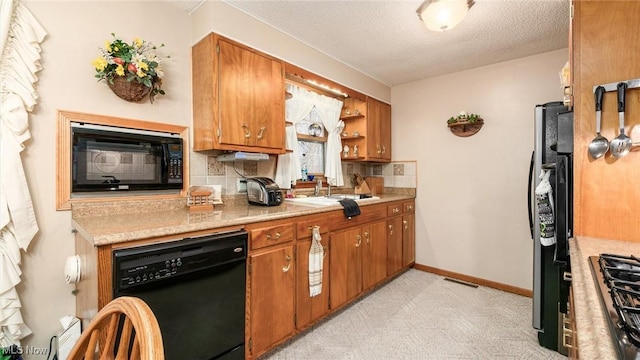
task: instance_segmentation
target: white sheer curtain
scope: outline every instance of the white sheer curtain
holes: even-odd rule
[[[344,127],[344,122],[339,119],[343,103],[336,99],[314,93],[316,109],[321,120],[328,134],[326,149],[325,164],[325,176],[329,184],[333,186],[344,186],[341,163],[341,155],[342,148],[340,135]]]
[[[39,98],[34,86],[38,79],[35,73],[40,70],[40,45],[47,33],[29,11],[17,0],[0,0],[0,171],[1,175],[0,180],[0,346],[20,345],[20,340],[32,332],[24,323],[21,314],[21,304],[15,287],[21,280],[21,258],[20,249],[26,251],[29,244],[39,229],[37,223],[21,159],[21,152],[25,147],[24,142],[30,138],[28,115]]]
[[[281,155],[279,155],[276,170],[275,181],[280,188],[286,189],[290,189],[292,183],[295,184],[296,180],[302,178],[301,169],[301,156],[297,136],[295,124],[305,118],[311,111],[314,106],[312,93],[309,91],[287,83],[287,91],[292,94],[292,97],[286,100],[285,118],[294,124],[286,127],[286,148],[293,150],[293,152]]]

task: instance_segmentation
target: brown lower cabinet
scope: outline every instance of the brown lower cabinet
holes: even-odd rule
[[[329,276],[330,270],[329,235],[323,235],[321,240],[324,250],[322,286],[322,293],[311,298],[309,290],[309,278],[308,273],[309,259],[308,255],[311,247],[311,237],[296,243],[296,263],[297,267],[296,278],[296,312],[295,317],[297,329],[302,330],[329,312]]]
[[[387,275],[390,276],[400,271],[403,266],[403,225],[401,216],[396,216],[387,220],[387,239],[388,243],[387,266]]]
[[[250,321],[248,338],[246,342],[247,354],[259,354],[272,345],[293,334],[295,329],[294,319],[295,309],[294,303],[295,297],[295,275],[294,246],[291,245],[263,251],[248,256],[248,271],[249,295],[247,299]]]
[[[415,263],[415,214],[408,214],[403,216],[402,221],[403,225],[402,240],[402,263],[403,267],[411,265]]]
[[[357,227],[349,229],[338,231],[331,236],[331,240],[330,283],[330,303],[332,309],[338,308],[354,298],[362,292],[362,227]]]
[[[369,225],[363,226],[362,263],[363,290],[369,289],[383,281],[387,276],[387,239],[385,231],[386,222],[381,221]]]
[[[382,220],[369,224],[339,231],[332,234],[331,241],[330,283],[331,287],[330,299],[331,309],[336,309],[351,301],[364,291],[371,288],[387,278],[387,252],[386,221]]]

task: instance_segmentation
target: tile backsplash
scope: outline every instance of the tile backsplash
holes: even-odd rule
[[[415,189],[417,186],[417,161],[393,161],[385,164],[353,163],[342,163],[345,187],[354,187],[351,183],[352,174],[358,173],[364,176],[375,176],[384,178],[384,187],[407,188],[411,188]]]
[[[238,180],[243,176],[263,176],[273,178],[275,173],[276,156],[270,156],[269,161],[241,161],[235,162],[218,162],[216,158],[218,153],[214,151],[208,152],[190,152],[190,185],[222,185],[222,195],[238,195],[237,186]],[[351,179],[356,172],[364,176],[375,176],[384,177],[384,187],[407,188],[416,188],[417,180],[417,161],[393,161],[389,163],[369,163],[347,162],[342,163],[343,176],[345,187],[352,188]]]
[[[276,157],[271,155],[268,161],[257,161],[219,162],[216,158],[219,153],[212,151],[208,152],[190,152],[190,185],[222,185],[222,195],[234,195],[238,194],[237,187],[238,180],[242,177],[241,174],[245,176],[262,176],[274,178],[275,170]]]

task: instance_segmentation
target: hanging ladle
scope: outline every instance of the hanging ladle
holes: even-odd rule
[[[632,145],[632,141],[625,133],[625,128],[624,130],[625,123],[624,119],[625,113],[625,99],[626,95],[627,83],[622,82],[617,84],[618,104],[619,122],[620,130],[620,134],[616,138],[611,141],[610,146],[611,151],[612,155],[616,158],[620,158],[628,154],[630,150]]]
[[[598,86],[595,91],[595,98],[596,120],[596,136],[591,142],[588,147],[589,153],[593,159],[597,159],[603,156],[609,149],[609,142],[606,138],[601,135],[601,117],[603,97],[605,90],[604,86]]]

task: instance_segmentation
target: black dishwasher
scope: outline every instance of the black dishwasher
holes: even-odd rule
[[[161,329],[166,360],[177,360],[244,359],[245,276],[247,231],[234,231],[162,243],[113,251],[113,297],[134,296],[143,299],[154,312]]]

